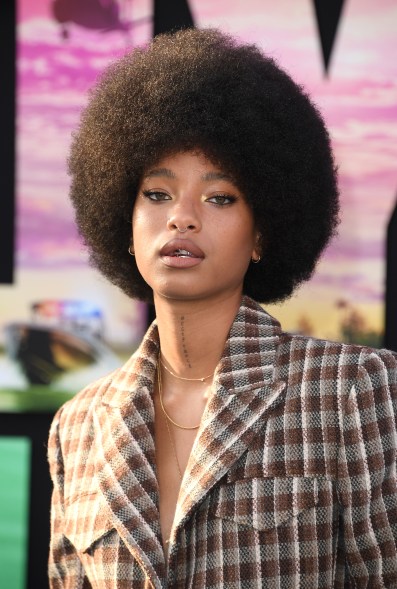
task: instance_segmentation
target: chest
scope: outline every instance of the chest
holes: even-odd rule
[[[156,468],[159,490],[159,502],[160,524],[164,550],[167,552],[168,539],[170,535],[182,480],[197,434],[198,428],[190,429],[182,429],[175,426],[166,416],[160,402],[157,394],[154,399],[155,409],[155,446]],[[202,413],[198,407],[192,418],[199,423]]]

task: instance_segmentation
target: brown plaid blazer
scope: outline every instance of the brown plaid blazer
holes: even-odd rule
[[[153,424],[154,410],[151,395],[159,345],[155,323],[149,330],[138,352],[121,368],[82,391],[61,408],[53,422],[49,443],[49,460],[54,486],[52,510],[52,534],[49,573],[51,588],[84,589],[168,588],[193,589],[242,589],[397,588],[397,497],[396,462],[397,356],[390,352],[328,342],[282,332],[279,324],[251,300],[245,297],[231,329],[216,375],[215,390],[204,415],[181,488],[172,534],[167,568],[160,536]]]

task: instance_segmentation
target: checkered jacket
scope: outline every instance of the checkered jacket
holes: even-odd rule
[[[52,509],[52,533],[49,572],[51,588],[84,589],[170,588],[187,589],[244,589],[397,588],[397,497],[396,464],[397,356],[390,352],[328,342],[282,332],[279,324],[251,300],[245,297],[231,329],[216,375],[214,392],[206,409],[182,483],[170,542],[168,566],[164,557],[160,533],[154,439],[154,408],[151,395],[159,346],[157,327],[153,323],[137,353],[120,369],[83,390],[59,410],[53,422],[49,443],[49,461],[54,487]]]

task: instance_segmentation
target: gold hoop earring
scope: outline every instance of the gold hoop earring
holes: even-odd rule
[[[132,250],[131,252],[131,246],[128,247],[128,252],[131,256],[135,256],[135,254]]]
[[[252,263],[257,264],[261,261],[261,256],[259,256],[257,260],[256,260],[252,258],[251,259]]]

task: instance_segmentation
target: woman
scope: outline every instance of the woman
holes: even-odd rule
[[[309,276],[338,223],[338,194],[335,167],[324,122],[307,95],[270,59],[253,46],[242,45],[216,30],[190,30],[156,38],[149,47],[130,53],[110,67],[94,89],[74,141],[69,162],[77,221],[96,267],[129,295],[154,302],[157,317],[136,353],[122,368],[87,387],[57,413],[50,435],[49,458],[54,485],[50,566],[51,588],[258,588],[397,587],[397,506],[396,461],[397,358],[392,353],[287,334],[258,304],[287,298]]]

